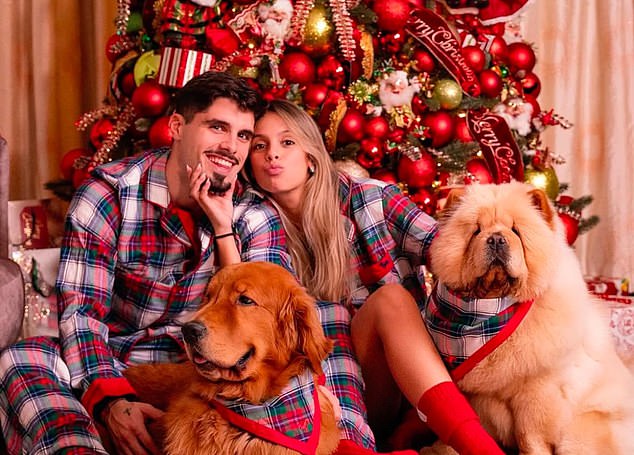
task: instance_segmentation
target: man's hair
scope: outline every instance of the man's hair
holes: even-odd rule
[[[171,111],[182,115],[188,124],[197,113],[205,111],[219,98],[226,98],[236,102],[243,111],[251,112],[255,114],[256,119],[262,115],[264,108],[264,103],[258,92],[241,79],[227,73],[209,71],[191,79],[180,89],[176,92],[173,98]]]

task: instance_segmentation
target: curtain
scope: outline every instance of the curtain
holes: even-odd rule
[[[3,64],[0,80],[0,131],[6,137],[10,152],[10,199],[25,199],[51,197],[43,185],[48,181],[59,178],[59,162],[65,151],[85,145],[84,135],[76,130],[74,124],[81,114],[98,106],[106,91],[110,67],[104,52],[107,37],[113,33],[117,2],[98,0],[0,0],[0,28],[4,32],[0,43],[0,60]]]
[[[528,10],[524,23],[524,37],[535,44],[538,61],[535,71],[542,81],[542,91],[538,99],[543,110],[552,108],[575,125],[569,130],[551,126],[544,136],[544,143],[554,152],[563,156],[567,163],[556,167],[559,180],[569,184],[568,194],[574,197],[591,194],[595,201],[583,210],[584,217],[594,214],[602,218],[598,226],[578,238],[574,245],[585,273],[589,274],[634,279],[634,191],[634,49],[634,0],[570,0],[560,1],[536,0]]]
[[[568,183],[570,196],[592,195],[595,201],[584,210],[583,216],[596,214],[602,219],[599,225],[576,241],[575,246],[585,273],[634,278],[634,199],[631,188],[634,177],[634,82],[634,0],[535,0],[528,9],[524,23],[524,37],[535,44],[538,61],[535,71],[543,83],[539,101],[543,109],[554,108],[556,112],[575,124],[569,131],[553,126],[544,134],[544,144],[567,161],[556,168],[560,181]],[[0,59],[4,65],[0,82],[0,131],[7,137],[11,153],[11,199],[23,199],[50,196],[42,187],[45,182],[59,177],[59,161],[67,150],[85,145],[87,139],[75,130],[74,123],[81,114],[97,107],[106,93],[110,66],[104,52],[106,40],[114,31],[116,0],[0,0],[0,26],[4,33],[0,46]]]

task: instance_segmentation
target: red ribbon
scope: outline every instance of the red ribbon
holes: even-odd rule
[[[467,95],[476,96],[480,95],[480,87],[478,79],[475,73],[468,64],[462,54],[459,41],[449,26],[442,17],[430,10],[425,8],[414,10],[406,26],[406,31],[430,51],[460,84],[463,90]]]
[[[469,110],[467,114],[467,124],[472,135],[479,144],[485,159],[489,166],[495,183],[509,183],[513,178],[519,181],[524,181],[522,155],[509,127],[503,118],[486,110]]]

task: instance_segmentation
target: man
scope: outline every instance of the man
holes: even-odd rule
[[[209,72],[192,79],[175,96],[169,124],[174,140],[170,149],[160,149],[99,167],[88,181],[78,190],[68,211],[57,285],[60,316],[60,338],[37,337],[20,342],[3,352],[0,358],[0,421],[9,453],[106,453],[94,421],[104,424],[118,453],[125,454],[159,453],[145,427],[145,421],[159,417],[162,412],[149,405],[134,401],[135,392],[121,373],[127,364],[184,360],[180,331],[181,321],[197,307],[206,284],[217,266],[214,243],[233,242],[232,226],[223,220],[231,220],[233,183],[247,156],[255,120],[262,106],[258,94],[245,83],[227,74]],[[216,217],[208,220],[190,195],[189,170],[198,167],[206,174]]]

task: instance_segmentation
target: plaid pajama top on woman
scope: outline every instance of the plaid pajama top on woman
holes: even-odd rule
[[[360,307],[371,293],[382,285],[390,283],[401,283],[415,298],[420,308],[424,307],[426,298],[422,275],[422,265],[426,264],[431,243],[437,232],[437,222],[422,211],[394,185],[371,179],[358,179],[340,173],[339,190],[342,214],[351,248],[351,258],[356,272],[353,278],[352,303],[354,307]],[[267,261],[279,263],[292,271],[291,259],[286,249],[286,242],[280,218],[272,204],[257,190],[248,186],[236,208],[236,230],[241,233],[243,259],[250,261]]]

